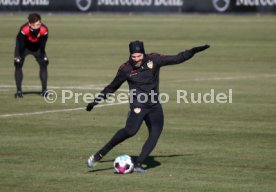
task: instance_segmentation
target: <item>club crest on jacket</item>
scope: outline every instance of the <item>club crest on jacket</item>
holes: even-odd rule
[[[150,61],[147,63],[147,67],[150,69],[154,68],[153,67],[153,63],[154,62]]]
[[[138,114],[141,112],[141,108],[136,107],[135,109],[134,107],[134,111],[137,115]]]

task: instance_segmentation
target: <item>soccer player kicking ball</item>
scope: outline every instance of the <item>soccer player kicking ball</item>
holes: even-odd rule
[[[28,16],[28,22],[21,26],[20,30],[16,38],[16,44],[14,56],[15,76],[17,91],[15,94],[15,98],[23,98],[22,88],[23,72],[22,68],[24,63],[25,57],[30,54],[34,56],[40,67],[40,71],[39,74],[42,86],[42,90],[41,95],[43,96],[47,95],[47,77],[48,75],[47,70],[47,66],[49,63],[49,61],[45,51],[45,48],[48,37],[48,29],[41,21],[41,17],[38,13],[33,13]]]
[[[164,120],[162,106],[158,100],[159,88],[159,74],[161,67],[175,64],[179,64],[190,59],[197,53],[205,50],[210,47],[209,45],[199,46],[172,56],[163,55],[154,53],[150,54],[145,54],[144,46],[142,41],[134,41],[129,44],[130,57],[125,63],[121,65],[114,80],[102,90],[100,95],[92,102],[88,104],[86,110],[90,111],[101,101],[107,98],[108,94],[114,93],[126,80],[129,85],[130,92],[133,93],[133,101],[130,102],[130,109],[125,127],[121,129],[112,137],[110,141],[88,159],[87,164],[88,167],[93,167],[97,161],[101,159],[114,147],[125,140],[135,135],[138,131],[143,121],[145,121],[149,131],[149,135],[136,162],[134,162],[134,171],[141,173],[146,172],[141,165],[153,150],[156,145],[163,128],[163,124]],[[149,99],[146,102],[146,98],[141,97],[147,95]],[[155,98],[151,98],[153,94]]]

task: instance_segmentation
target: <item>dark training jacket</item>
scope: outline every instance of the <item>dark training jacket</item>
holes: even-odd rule
[[[163,55],[155,53],[145,55],[145,57],[141,66],[137,68],[132,64],[131,59],[121,65],[118,71],[116,76],[111,83],[107,86],[101,91],[101,95],[96,98],[95,101],[96,103],[100,100],[108,98],[108,94],[113,93],[127,80],[131,94],[132,91],[133,99],[133,103],[130,103],[131,105],[143,107],[144,106],[153,106],[159,103],[158,99],[159,89],[159,76],[160,68],[164,66],[178,64],[188,60],[194,56],[194,51],[188,50],[172,56]],[[137,97],[139,94],[148,96],[147,102],[144,102],[144,99],[141,95],[140,98],[143,102],[138,102]],[[149,96],[153,94],[155,99],[151,99],[153,96]]]

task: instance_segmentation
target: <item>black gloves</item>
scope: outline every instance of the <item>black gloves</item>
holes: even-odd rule
[[[96,102],[92,102],[88,104],[86,108],[86,111],[91,111],[94,107],[95,106],[98,104]]]
[[[104,94],[102,93],[100,93],[94,100],[94,101],[88,104],[86,108],[87,111],[91,111],[95,106],[102,102],[105,98]]]
[[[205,50],[206,49],[207,49],[211,46],[209,45],[203,45],[205,46],[200,46],[192,48],[190,51],[194,54]]]

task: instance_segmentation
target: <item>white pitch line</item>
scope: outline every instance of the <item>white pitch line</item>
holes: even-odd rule
[[[231,80],[248,79],[257,78],[261,77],[268,78],[276,77],[276,74],[265,74],[261,75],[257,75],[241,76],[237,76],[221,77],[203,78],[187,79],[183,79],[168,81],[164,81],[167,82],[180,82],[199,81],[212,81],[227,80]],[[108,84],[91,84],[93,85],[74,86],[48,86],[48,89],[71,89],[84,90],[88,89],[95,90],[101,90]],[[38,85],[26,85],[22,87],[27,89],[32,88],[36,88],[40,89],[42,87]],[[1,85],[0,83],[0,89],[3,88],[16,88],[16,86],[14,85]],[[118,89],[118,91],[125,92],[129,92],[129,90],[127,89]]]
[[[48,89],[93,89],[98,88],[102,86],[102,87],[105,85],[99,84],[98,85],[94,85],[82,86],[48,86]],[[41,88],[41,86],[37,85],[23,85],[23,88]],[[14,88],[17,86],[13,85],[0,85],[0,88]]]
[[[78,108],[64,109],[54,110],[42,111],[34,112],[20,113],[6,114],[0,115],[0,118],[12,117],[19,116],[23,116],[38,115],[50,113],[53,113],[68,112],[81,110],[85,110],[85,107],[80,107]],[[95,108],[99,108],[111,106],[118,105],[120,105],[128,103],[129,102],[125,102],[123,103],[119,103],[107,104],[99,105],[95,106]]]
[[[79,86],[48,86],[48,90],[57,89],[61,89],[74,90],[72,89],[79,90],[100,90],[100,91],[104,89],[105,84],[100,84],[98,85]],[[38,85],[26,85],[22,87],[28,89],[39,89],[42,87]],[[16,86],[14,85],[0,85],[0,89],[3,88],[16,88]],[[118,89],[118,91],[125,92],[129,92],[129,90],[127,89]]]
[[[229,80],[233,80],[248,79],[252,79],[256,78],[261,77],[267,78],[276,77],[276,74],[264,74],[266,75],[246,76],[238,76],[222,77],[205,78],[188,79],[178,80],[166,81],[169,82],[181,82],[198,81],[212,81]]]

